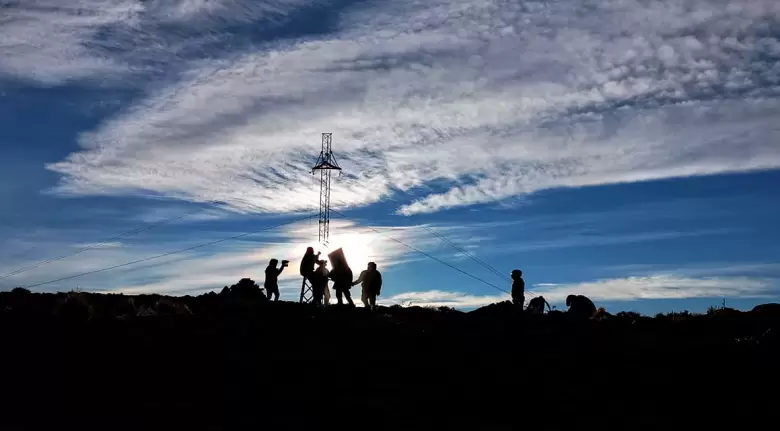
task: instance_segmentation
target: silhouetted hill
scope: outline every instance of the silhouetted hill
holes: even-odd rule
[[[560,312],[537,316],[518,316],[509,303],[499,303],[467,313],[446,309],[382,307],[375,311],[336,307],[321,309],[294,303],[270,303],[258,297],[254,282],[248,280],[217,293],[191,297],[103,295],[84,293],[39,294],[22,291],[0,293],[0,327],[2,378],[1,429],[304,429],[567,429],[571,428],[668,429],[701,429],[735,420],[741,428],[773,419],[778,399],[779,304],[767,304],[749,312],[716,309],[705,315],[680,313],[648,317],[633,313],[603,314],[599,319],[579,320]]]

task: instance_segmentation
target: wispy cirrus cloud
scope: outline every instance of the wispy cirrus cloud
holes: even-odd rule
[[[725,297],[730,298],[763,298],[777,296],[780,292],[780,278],[745,276],[702,276],[698,277],[673,274],[657,274],[644,276],[632,276],[562,284],[546,283],[536,283],[526,293],[527,300],[534,296],[543,296],[551,303],[563,303],[568,295],[575,294],[588,296],[595,301],[626,301]],[[444,306],[462,309],[469,309],[509,300],[509,295],[475,295],[469,293],[439,290],[404,292],[379,301],[384,305],[396,304],[439,307]]]
[[[653,275],[608,279],[567,284],[538,283],[533,286],[535,293],[543,296],[550,301],[563,302],[568,294],[580,294],[598,300],[626,301],[648,299],[680,299],[714,297],[726,297],[757,298],[777,295],[780,291],[780,278],[764,278],[748,276],[731,276],[689,277],[673,274],[657,274]]]
[[[318,198],[308,169],[321,132],[334,132],[336,149],[346,173],[335,184],[333,199],[337,206],[369,205],[401,191],[424,193],[399,206],[399,213],[409,215],[496,201],[548,188],[585,186],[780,167],[776,139],[780,109],[780,39],[771,30],[779,25],[780,7],[774,0],[604,1],[509,2],[462,0],[443,2],[404,0],[343,8],[331,33],[268,42],[219,55],[153,24],[169,18],[191,24],[205,20],[211,31],[206,47],[230,32],[217,24],[225,20],[257,20],[267,16],[294,17],[299,8],[316,2],[179,2],[169,8],[161,3],[109,2],[90,3],[99,13],[85,22],[59,10],[32,13],[41,22],[63,21],[61,33],[48,34],[53,60],[41,64],[72,65],[73,73],[41,66],[53,77],[93,75],[106,64],[132,70],[140,65],[182,71],[148,89],[148,96],[80,137],[83,149],[48,167],[62,176],[57,192],[76,195],[158,194],[193,201],[223,200],[237,211],[286,212],[308,210]],[[3,52],[10,59],[4,71],[24,75],[31,62],[28,54],[14,45]],[[114,40],[121,55],[108,54],[105,47],[84,42],[100,38],[95,33],[132,28]],[[45,44],[14,24],[6,34]],[[448,185],[444,192],[425,192],[425,185],[442,181]],[[140,44],[161,48],[130,49]]]
[[[631,233],[615,234],[580,232],[576,232],[563,238],[552,238],[548,240],[542,240],[530,241],[501,247],[501,252],[516,251],[532,251],[565,248],[586,247],[640,243],[688,238],[715,235],[722,235],[750,231],[746,229],[710,229],[708,230],[678,231],[666,231]]]
[[[3,5],[0,29],[0,54],[4,60],[0,64],[0,76],[7,75],[51,85],[74,79],[80,79],[101,74],[114,74],[122,72],[124,67],[113,58],[101,54],[101,50],[87,45],[103,27],[120,26],[134,23],[143,10],[142,2],[117,0],[79,0],[65,4],[61,2],[44,0],[36,2],[7,2]]]
[[[198,294],[232,284],[247,276],[262,285],[264,278],[264,270],[270,259],[290,260],[290,267],[279,276],[281,293],[288,299],[293,299],[300,288],[301,278],[297,269],[307,246],[313,246],[323,253],[321,258],[327,259],[327,253],[337,248],[343,249],[356,277],[369,261],[375,261],[384,272],[397,266],[425,259],[396,241],[422,248],[441,245],[417,226],[363,226],[348,220],[336,220],[332,222],[333,233],[330,238],[330,248],[321,248],[316,245],[316,219],[313,224],[307,221],[294,223],[278,230],[266,231],[237,240],[183,252],[106,271],[101,270],[232,236],[238,232],[200,231],[197,238],[160,238],[156,241],[144,240],[128,237],[122,242],[103,243],[99,248],[92,244],[71,243],[61,233],[59,242],[55,231],[50,232],[42,243],[31,242],[52,253],[43,257],[38,253],[27,256],[13,256],[4,252],[15,244],[0,243],[0,250],[6,258],[0,265],[0,277],[26,267],[24,272],[0,280],[0,288],[9,289],[19,285],[28,286],[54,281],[34,288],[39,291],[57,291],[70,290],[77,287],[85,291],[175,294]],[[42,260],[62,255],[62,250],[70,251],[74,248],[92,248],[78,254],[36,266]],[[80,277],[70,277],[93,271],[97,272]]]
[[[119,241],[110,241],[112,242],[88,243],[83,243],[73,244],[72,247],[79,249],[83,248],[96,249],[102,249],[123,247],[125,245]]]
[[[120,86],[145,86],[150,75],[159,77],[184,67],[185,63],[211,57],[216,43],[224,42],[228,33],[219,31],[224,26],[246,24],[261,24],[272,26],[282,22],[294,9],[322,4],[317,0],[265,0],[260,2],[225,0],[72,0],[65,2],[53,0],[38,0],[34,2],[14,1],[3,3],[0,30],[0,78],[4,75],[45,85],[59,85],[71,82],[90,82]]]
[[[415,291],[398,294],[385,299],[380,297],[378,301],[381,305],[393,305],[397,304],[404,305],[430,307],[473,308],[487,305],[498,302],[505,301],[510,299],[509,295],[476,295],[459,292],[455,292],[436,290],[429,291]]]

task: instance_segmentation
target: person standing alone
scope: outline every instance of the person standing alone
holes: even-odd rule
[[[268,266],[265,271],[265,281],[264,285],[268,299],[270,300],[273,294],[274,298],[273,301],[278,301],[279,296],[278,277],[288,264],[288,261],[282,261],[281,267],[277,268],[278,260],[276,259],[271,259]]]
[[[362,271],[357,281],[353,282],[353,286],[362,283],[362,289],[361,300],[366,308],[372,309],[376,307],[376,297],[380,295],[382,284],[382,278],[381,273],[377,270],[377,266],[375,262],[369,262],[367,266],[367,270]]]
[[[511,272],[511,277],[513,281],[512,286],[511,294],[513,303],[522,310],[524,303],[524,297],[525,283],[522,277],[522,270],[516,269]]]

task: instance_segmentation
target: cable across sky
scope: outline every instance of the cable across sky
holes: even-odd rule
[[[25,286],[29,288],[33,288],[129,266],[158,259],[240,238],[314,218],[317,215],[309,215],[286,222],[216,240],[140,259],[81,273],[32,284]],[[126,232],[105,241],[88,246],[71,253],[34,264],[3,276],[0,280],[36,267],[72,256],[96,247],[115,239],[139,233],[188,216],[203,210],[199,210],[161,221],[152,225]],[[510,292],[503,288],[485,280],[398,239],[388,235],[381,231],[370,226],[363,226],[413,251],[450,268],[464,275],[503,293],[509,294]],[[487,269],[492,273],[506,280],[509,280],[496,269],[466,250],[426,226],[425,229],[444,242]],[[340,212],[331,210],[344,218],[359,223]]]
[[[29,288],[37,287],[53,283],[77,278],[88,275],[111,270],[161,258],[177,254],[228,241],[237,239],[269,230],[275,229],[309,219],[315,217],[315,215],[308,215],[308,216],[300,218],[287,222],[240,234],[217,240],[208,242],[193,246],[161,254],[116,265],[82,273],[56,279],[30,285],[26,286]]]
[[[205,203],[207,206],[186,213],[181,215],[164,219],[155,223],[128,231],[102,241],[78,249],[70,253],[38,262],[29,266],[23,267],[0,276],[0,280],[2,280],[41,266],[68,258],[103,245],[109,244],[113,241],[126,237],[138,234],[172,222],[177,221],[204,211],[217,201],[213,201]]]
[[[467,276],[491,287],[502,292],[509,294],[510,292],[483,279],[473,275],[430,254],[414,247],[390,236],[385,237],[411,250],[423,255],[444,265]],[[331,209],[331,212],[338,214],[342,217],[358,223],[357,221],[346,216],[341,212]],[[384,235],[384,233],[370,226],[364,226],[367,228],[381,235]]]

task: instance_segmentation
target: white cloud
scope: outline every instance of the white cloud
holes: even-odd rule
[[[179,67],[181,63],[195,59],[190,52],[197,52],[200,57],[209,57],[208,46],[220,40],[219,27],[228,24],[262,24],[269,26],[281,21],[297,8],[321,4],[320,0],[265,0],[261,2],[229,0],[70,0],[66,2],[55,0],[5,2],[0,20],[0,74],[46,85],[58,85],[72,81],[110,82],[115,85],[143,85],[149,81],[141,76]],[[176,25],[188,27],[187,31],[180,31]]]
[[[177,223],[202,222],[216,220],[223,220],[227,219],[231,216],[236,216],[233,212],[214,207],[192,207],[188,208],[174,207],[157,207],[146,210],[138,214],[134,214],[128,217],[129,220],[136,222],[151,223],[151,224],[171,221]]]
[[[141,14],[135,2],[116,2],[93,23],[61,18],[65,30],[45,36],[81,50],[74,53],[52,42],[50,60],[42,61],[44,71],[58,65],[75,64],[73,74],[94,72],[92,64],[141,64],[150,55],[162,67],[189,67],[188,73],[162,87],[156,81],[148,96],[80,138],[83,149],[48,167],[63,176],[57,192],[80,195],[152,193],[193,201],[223,200],[239,211],[291,212],[315,208],[318,189],[309,171],[322,132],[333,132],[335,149],[347,174],[335,181],[333,199],[336,206],[366,205],[439,179],[451,182],[449,191],[429,194],[398,208],[408,215],[500,200],[553,187],[574,187],[780,167],[776,119],[780,112],[780,41],[765,30],[778,23],[780,4],[773,0],[669,1],[607,0],[600,3],[567,0],[533,3],[463,0],[434,2],[405,0],[345,9],[333,34],[257,45],[248,53],[230,52],[218,59],[204,52],[202,58],[178,57],[169,35],[153,33],[148,16],[185,22],[261,19],[267,15],[294,15],[300,1],[264,3],[273,10],[254,9],[255,2],[179,2],[172,8],[145,6]],[[120,22],[133,28],[126,40],[136,42],[144,35],[164,44],[154,52],[126,50],[124,56],[107,56],[81,43],[96,30]],[[29,56],[16,48],[3,51],[11,70],[31,70]],[[14,27],[4,31],[26,40],[42,41]],[[53,77],[70,76],[53,70]]]
[[[709,297],[763,297],[777,294],[780,289],[780,280],[773,278],[763,278],[743,276],[689,277],[673,274],[658,274],[654,275],[618,278],[567,284],[538,283],[533,286],[534,294],[543,296],[550,302],[564,302],[567,295],[574,294],[584,295],[596,300],[629,301],[647,299],[679,299]]]
[[[76,0],[64,5],[60,1],[44,1],[3,6],[3,23],[0,27],[0,55],[4,59],[0,63],[0,72],[50,84],[102,74],[117,73],[123,68],[112,59],[94,52],[86,44],[102,27],[134,22],[142,11],[142,2],[119,0]]]
[[[775,296],[780,292],[780,279],[743,276],[691,277],[671,274],[658,274],[654,275],[618,278],[563,284],[539,283],[532,286],[526,292],[526,300],[541,295],[551,303],[562,303],[569,294],[585,295],[596,301],[631,301],[657,299],[679,299],[723,297],[757,298]],[[381,305],[393,305],[393,304],[437,307],[445,306],[463,309],[479,307],[499,302],[510,300],[509,295],[476,295],[460,292],[431,290],[405,292],[380,300]]]
[[[679,231],[664,231],[629,233],[606,235],[596,235],[580,232],[567,232],[564,237],[551,236],[546,240],[525,241],[501,247],[501,252],[527,251],[544,250],[562,248],[585,247],[659,241],[702,236],[731,234],[744,231],[740,229],[701,229],[703,230]]]
[[[398,304],[402,305],[439,307],[443,306],[457,308],[470,308],[483,306],[502,301],[510,300],[509,295],[475,295],[459,292],[451,292],[436,290],[429,291],[418,291],[406,292],[384,299],[380,297],[378,302],[382,305],[393,305]]]
[[[119,241],[110,241],[112,242],[88,243],[81,243],[73,244],[72,247],[79,249],[83,248],[96,249],[101,249],[122,247],[125,245]]]

